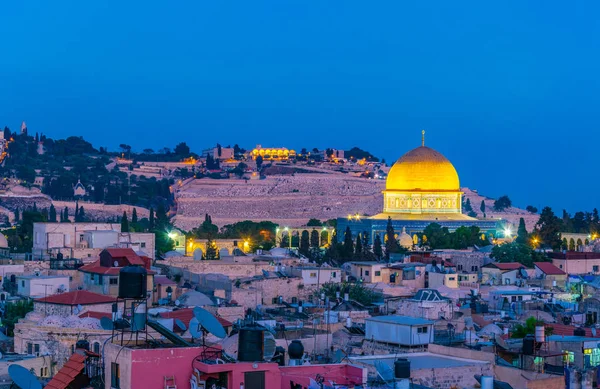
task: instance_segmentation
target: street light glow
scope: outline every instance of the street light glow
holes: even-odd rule
[[[506,237],[510,238],[512,234],[512,232],[510,228],[505,228],[504,231],[505,238]]]

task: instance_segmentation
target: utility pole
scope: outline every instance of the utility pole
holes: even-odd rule
[[[45,293],[44,294],[44,299],[46,299],[47,295],[47,288],[50,286],[54,286],[51,284],[41,284],[39,285],[44,286]],[[47,310],[48,306],[47,302],[43,305],[45,305],[45,315],[48,316],[48,314]]]

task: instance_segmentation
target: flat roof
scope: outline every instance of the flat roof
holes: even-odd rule
[[[34,275],[16,275],[16,278],[21,279],[54,279],[65,278],[69,278],[69,276],[65,275],[42,275],[38,276]]]
[[[371,261],[351,261],[350,264],[358,265],[363,266],[382,265],[386,266],[388,265],[387,263]]]
[[[394,361],[400,358],[405,358],[409,360],[411,364],[411,369],[417,370],[422,369],[449,368],[489,364],[489,361],[474,360],[447,356],[443,356],[427,352],[419,353],[399,354],[361,357],[348,357],[353,362],[358,362],[373,365],[377,362],[384,363],[393,369],[394,367]]]
[[[548,340],[546,341],[563,342],[593,342],[600,343],[600,339],[598,338],[589,337],[583,336],[576,336],[572,335],[568,336],[556,335],[551,335],[546,338]]]
[[[540,292],[522,291],[515,290],[505,291],[501,291],[495,290],[497,291],[490,291],[489,293],[501,294],[508,295],[535,295],[539,293]]]
[[[390,323],[398,324],[403,325],[433,325],[435,321],[425,320],[427,319],[405,316],[400,316],[394,315],[392,316],[381,316],[373,317],[365,319],[366,321],[370,321]]]

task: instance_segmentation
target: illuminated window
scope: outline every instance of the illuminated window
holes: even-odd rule
[[[381,276],[381,272],[379,271],[375,271],[375,276]]]
[[[568,351],[563,350],[563,362],[568,363],[574,363],[574,352]]]
[[[315,272],[311,272],[309,276],[312,278],[313,278],[317,277],[317,273]]]

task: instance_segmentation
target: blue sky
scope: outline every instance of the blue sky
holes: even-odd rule
[[[427,129],[427,144],[445,154],[457,167],[462,184],[490,196],[509,195],[517,205],[550,205],[557,210],[589,210],[600,205],[597,149],[600,142],[599,94],[600,4],[596,2],[512,1],[493,4],[488,2],[242,1],[217,2],[189,1],[100,2],[64,1],[13,1],[0,4],[0,124],[16,129],[26,119],[29,129],[55,137],[82,135],[96,145],[115,149],[119,143],[129,143],[139,150],[149,147],[157,149],[185,141],[196,151],[217,142],[250,148],[257,144],[295,148],[362,147],[391,162],[420,143],[420,130]]]

